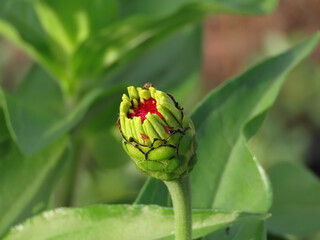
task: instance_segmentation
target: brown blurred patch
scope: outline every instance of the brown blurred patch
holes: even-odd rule
[[[30,67],[32,61],[31,60],[26,54],[16,47],[7,41],[3,39],[0,38],[0,44],[3,44],[7,52],[9,53],[4,65],[2,68],[2,80],[1,85],[6,89],[11,90],[9,91],[14,91],[19,83],[20,83],[22,75],[25,74],[26,70]]]
[[[226,79],[240,71],[248,62],[251,55],[262,47],[263,40],[268,32],[280,31],[286,34],[297,32],[303,32],[306,37],[320,29],[320,0],[282,0],[274,13],[267,16],[261,17],[217,16],[210,18],[205,21],[204,43],[204,60],[203,75],[207,85],[212,88],[218,85]],[[320,47],[312,56],[320,61]]]

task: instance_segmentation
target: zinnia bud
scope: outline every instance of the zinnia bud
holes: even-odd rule
[[[156,89],[149,83],[142,88],[128,87],[129,97],[124,93],[120,107],[120,113],[118,125],[123,138],[123,147],[135,164],[137,168],[153,177],[166,181],[176,179],[189,173],[192,169],[197,159],[196,154],[197,142],[195,130],[192,122],[189,117],[183,113],[183,108],[181,108],[172,96]]]

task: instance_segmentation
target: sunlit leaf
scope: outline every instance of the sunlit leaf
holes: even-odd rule
[[[130,240],[134,239],[145,240],[157,239],[166,240],[174,240],[174,219],[173,210],[169,208],[165,208],[153,205],[148,206],[138,205],[97,205],[79,209],[57,209],[43,214],[28,220],[24,223],[15,227],[5,236],[3,240],[25,239],[39,240],[48,239],[55,239],[59,240],[66,239],[89,240],[103,239],[114,240]],[[214,231],[225,228],[231,225],[243,222],[248,222],[265,218],[266,214],[256,214],[211,210],[193,210],[193,237],[200,237]]]

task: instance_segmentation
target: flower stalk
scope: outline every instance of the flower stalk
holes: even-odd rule
[[[190,184],[190,177],[186,176],[172,181],[164,181],[168,189],[171,196],[172,201],[174,210],[175,224],[175,240],[192,240],[192,202]]]

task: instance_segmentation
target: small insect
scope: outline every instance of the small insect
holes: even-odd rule
[[[148,90],[150,87],[154,87],[154,85],[152,83],[148,82],[144,84],[143,89],[144,89]]]

